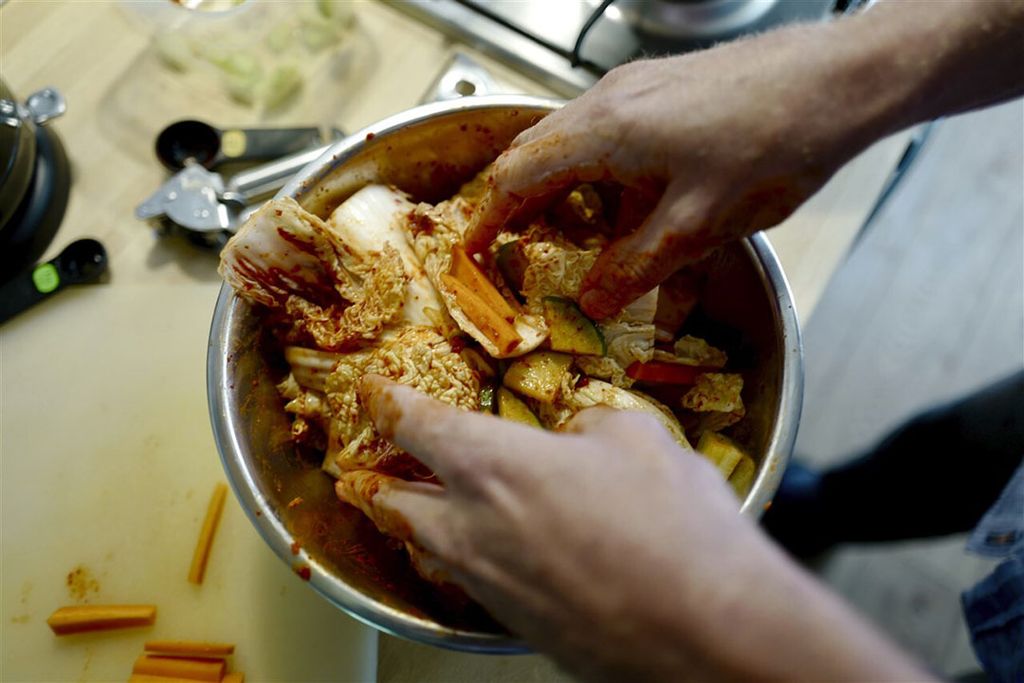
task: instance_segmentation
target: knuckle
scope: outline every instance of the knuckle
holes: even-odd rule
[[[453,520],[446,526],[445,533],[438,535],[437,543],[438,553],[444,560],[456,569],[464,569],[474,555],[472,543],[462,525]]]
[[[446,482],[453,485],[468,486],[472,486],[479,478],[483,470],[483,466],[478,463],[471,463],[468,459],[461,457],[451,457],[445,464],[444,471]]]

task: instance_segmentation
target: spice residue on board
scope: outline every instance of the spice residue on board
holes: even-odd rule
[[[88,568],[83,565],[78,565],[69,572],[66,577],[66,584],[70,597],[75,600],[81,602],[88,602],[90,594],[98,594],[100,590],[100,585]]]

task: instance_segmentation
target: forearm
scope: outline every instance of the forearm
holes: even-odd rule
[[[806,572],[796,566],[763,538],[750,536],[732,559],[720,557],[716,565],[718,573],[715,589],[704,592],[699,604],[687,606],[687,616],[677,619],[679,643],[688,643],[691,652],[703,653],[699,668],[713,680],[819,680],[842,681],[886,680],[920,681],[931,680],[930,676]],[[694,569],[691,565],[686,581],[691,581]]]
[[[847,145],[859,149],[886,135],[924,121],[989,105],[1024,94],[1024,4],[1016,0],[885,0],[861,14],[828,27],[823,31],[821,49],[830,54],[829,72],[822,74],[821,86],[828,92],[827,114],[846,124]]]

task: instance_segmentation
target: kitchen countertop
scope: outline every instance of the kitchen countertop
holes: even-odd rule
[[[152,29],[128,2],[36,2],[13,0],[0,8],[0,75],[20,98],[43,86],[54,86],[68,98],[68,114],[52,123],[65,144],[73,166],[74,179],[68,213],[44,260],[78,237],[95,237],[106,245],[111,265],[110,282],[61,294],[0,328],[1,431],[0,462],[3,467],[3,659],[5,671],[18,657],[18,647],[44,653],[53,639],[41,621],[59,604],[44,604],[43,596],[61,596],[70,566],[42,567],[31,583],[12,569],[34,555],[19,545],[50,531],[39,527],[46,515],[16,514],[9,506],[23,484],[15,475],[31,476],[20,460],[77,443],[47,435],[47,425],[93,447],[113,448],[123,423],[82,407],[84,398],[117,414],[121,387],[149,387],[133,398],[131,434],[145,441],[149,421],[166,427],[162,406],[182,420],[166,435],[203,462],[187,468],[196,475],[181,481],[181,501],[192,500],[187,522],[198,519],[220,468],[205,412],[202,378],[208,320],[219,288],[215,256],[175,237],[160,237],[133,216],[134,206],[162,183],[165,173],[150,155],[152,137],[131,136],[132,129],[111,119],[111,103],[129,101],[131,121],[156,131],[166,115],[152,91],[130,99]],[[260,618],[286,617],[296,639],[320,624],[357,644],[360,666],[344,669],[351,678],[371,678],[376,663],[378,680],[541,680],[558,674],[540,657],[492,657],[457,654],[381,636],[377,663],[371,653],[376,634],[329,608],[286,571],[275,573],[271,556],[233,502],[225,513],[223,533],[237,534],[238,553],[251,553],[267,572],[246,576],[251,596],[286,588],[309,602],[309,626],[286,609],[257,600]],[[373,53],[331,122],[349,132],[416,104],[457,47],[483,63],[510,92],[548,93],[537,85],[380,3],[353,2],[357,33]],[[801,320],[810,315],[833,271],[844,257],[907,142],[905,134],[880,143],[850,163],[822,191],[770,235],[789,279]],[[132,384],[130,373],[105,375],[81,369],[89,364],[137,358],[140,342],[168,375],[159,381]],[[92,637],[80,651],[61,644],[60,654],[67,667],[47,673],[45,659],[36,660],[40,680],[74,669],[76,679],[90,680],[100,675],[84,658],[102,657],[102,640]],[[62,468],[61,480],[74,491],[90,485],[93,468]],[[173,384],[177,373],[196,377],[171,406],[161,403],[162,389]],[[174,103],[193,111],[196,118],[223,123],[199,95]],[[93,546],[98,573],[122,570]],[[239,649],[278,651],[261,642],[239,642]],[[215,549],[210,573],[228,583],[227,566],[217,569]],[[42,389],[65,393],[79,400],[47,400]],[[32,416],[40,417],[38,439],[26,430]],[[89,597],[81,592],[61,597],[65,603]],[[110,577],[97,581],[113,590],[120,582]],[[203,601],[191,594],[185,598],[198,611]],[[238,635],[254,639],[259,630],[239,629]],[[153,325],[147,313],[175,325]],[[137,647],[139,641],[120,639],[122,646]],[[104,519],[83,519],[84,524],[103,525]],[[142,324],[145,333],[121,333]],[[94,601],[117,597],[101,591]],[[228,590],[223,600],[243,600]],[[98,425],[106,431],[88,442]],[[248,671],[252,680],[263,680],[257,670]],[[64,383],[92,381],[88,388]],[[96,463],[113,467],[117,458]],[[58,355],[49,363],[46,348]],[[61,585],[41,587],[48,580]]]

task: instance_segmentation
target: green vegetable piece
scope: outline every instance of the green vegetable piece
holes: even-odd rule
[[[522,289],[526,270],[528,263],[522,249],[522,242],[518,239],[503,244],[496,252],[496,264],[505,282],[518,296]]]
[[[499,387],[497,393],[498,415],[505,419],[535,427],[542,428],[540,421],[523,400],[518,397],[511,391],[504,387]]]
[[[181,73],[189,71],[195,60],[191,47],[186,39],[176,33],[163,33],[157,35],[154,41],[155,53],[164,66]]]
[[[256,101],[259,82],[257,78],[244,77],[231,74],[225,74],[223,78],[223,84],[226,92],[231,99],[240,104],[252,107]]]
[[[544,316],[549,327],[551,348],[556,351],[562,351],[579,355],[593,355],[602,356],[606,354],[606,345],[604,337],[593,321],[583,314],[575,303],[568,299],[560,297],[545,297],[543,300]]]
[[[327,47],[337,42],[338,38],[335,26],[328,22],[319,19],[315,21],[311,20],[304,20],[301,25],[300,34],[302,40],[308,50],[313,54],[317,54]]]
[[[354,22],[355,16],[351,3],[346,0],[317,0],[317,8],[321,16],[334,22],[344,28],[348,28]]]
[[[573,358],[565,354],[548,351],[536,351],[513,361],[503,376],[504,385],[522,395],[534,398],[545,403],[552,403],[557,396],[569,371]]]
[[[282,23],[274,26],[268,33],[265,40],[267,46],[273,53],[278,54],[282,53],[294,42],[293,35],[293,28],[290,24]]]
[[[751,488],[756,474],[756,467],[753,460],[745,455],[737,464],[728,481],[734,490],[738,498],[741,500],[745,499]]]
[[[487,413],[494,413],[496,400],[495,391],[495,387],[491,385],[485,385],[480,389],[479,396],[479,411]]]
[[[262,76],[262,67],[259,61],[253,54],[246,52],[237,52],[226,55],[219,55],[212,52],[208,60],[229,75],[240,79],[257,80]]]
[[[290,102],[303,86],[303,78],[300,71],[294,66],[286,65],[276,68],[267,83],[264,100],[265,108],[272,110]]]
[[[716,432],[706,431],[701,436],[697,445],[697,451],[712,461],[734,489],[741,500],[749,490],[756,472],[756,467],[752,458],[745,453],[740,446],[727,437]]]

